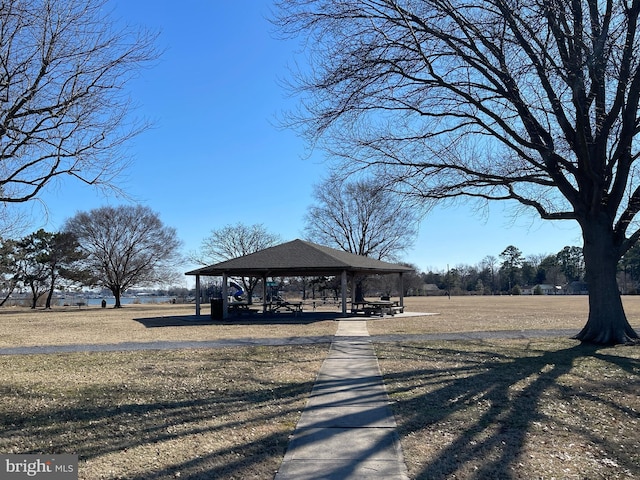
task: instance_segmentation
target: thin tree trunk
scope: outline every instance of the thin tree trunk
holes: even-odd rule
[[[620,258],[619,249],[614,241],[614,236],[610,226],[603,222],[592,221],[583,225],[584,246],[583,250],[589,294],[589,314],[587,323],[581,331],[575,338],[585,343],[605,345],[622,344],[637,341],[638,335],[629,324],[622,304],[620,291],[616,281],[617,265]]]
[[[51,309],[51,304],[53,293],[54,293],[56,276],[55,273],[55,269],[52,268],[51,276],[50,278],[50,282],[51,282],[46,301],[45,308],[50,309]]]
[[[45,308],[47,309],[51,309],[51,303],[54,289],[52,288],[48,291],[47,300],[46,298]]]
[[[7,291],[6,295],[0,302],[0,307],[3,306],[10,297],[13,292],[15,289],[15,284],[12,280],[11,285],[11,287],[7,289]]]
[[[31,309],[36,309],[37,303],[37,301],[39,297],[39,295],[37,295],[37,291],[32,284],[31,288],[32,294],[32,298]]]

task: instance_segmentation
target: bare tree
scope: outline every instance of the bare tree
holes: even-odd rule
[[[498,272],[499,266],[499,261],[494,255],[488,255],[481,260],[481,265],[483,269],[487,270],[490,276],[490,290],[493,294],[497,290],[496,283],[496,276]]]
[[[282,239],[276,234],[269,233],[263,224],[246,225],[238,223],[234,225],[228,225],[216,230],[212,230],[210,235],[202,241],[200,251],[190,254],[190,259],[195,262],[204,265],[215,263],[251,254],[280,243]],[[253,291],[260,279],[249,277],[240,279],[247,294],[249,303],[251,303]]]
[[[244,256],[275,245],[281,241],[278,235],[270,233],[262,224],[246,225],[238,223],[235,225],[227,225],[219,229],[212,230],[209,236],[202,241],[200,251],[191,255],[193,261],[205,265]]]
[[[312,66],[298,76],[294,87],[304,98],[300,120],[305,133],[355,170],[370,170],[394,183],[396,187],[427,202],[458,199],[514,201],[546,220],[575,220],[581,227],[590,308],[587,323],[577,338],[586,343],[613,344],[638,340],[638,335],[627,322],[616,280],[617,263],[640,237],[637,215],[640,209],[640,175],[637,167],[640,114],[639,0],[534,0],[526,3],[507,0],[343,0],[281,0],[278,21],[284,35],[302,36]]]
[[[355,254],[389,260],[396,260],[398,255],[412,246],[416,236],[419,219],[418,210],[404,198],[386,189],[382,183],[373,179],[363,179],[355,181],[346,181],[336,174],[332,174],[323,182],[315,186],[313,197],[315,201],[307,210],[305,234],[311,241],[340,249]]]
[[[333,172],[327,179],[315,186],[314,193],[315,203],[309,207],[306,219],[306,235],[309,240],[348,252],[381,260],[396,260],[399,254],[409,248],[413,243],[417,234],[418,220],[417,210],[404,198],[387,189],[381,181],[371,178],[349,181]],[[366,285],[366,277],[359,277],[356,281],[356,300],[364,300]]]
[[[95,284],[108,288],[114,295],[116,308],[121,307],[121,294],[131,287],[157,284],[166,282],[176,278],[175,266],[180,257],[179,250],[181,244],[174,229],[163,225],[157,214],[147,207],[141,206],[124,206],[114,207],[106,206],[86,212],[79,212],[65,223],[64,231],[74,235],[83,251],[87,254],[87,269],[93,272],[96,278]]]
[[[126,163],[121,148],[126,141],[146,127],[130,118],[131,103],[123,88],[142,66],[157,57],[153,45],[156,35],[117,27],[107,13],[107,0],[44,0],[40,1],[6,0],[0,6],[0,203],[24,202],[36,197],[45,185],[62,176],[73,177],[88,184],[115,188],[114,180]]]

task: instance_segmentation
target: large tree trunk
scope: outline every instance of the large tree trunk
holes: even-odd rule
[[[638,340],[638,335],[631,327],[626,318],[616,277],[620,251],[614,240],[614,235],[610,225],[605,221],[586,221],[582,226],[584,241],[584,246],[583,250],[589,294],[589,314],[587,323],[581,331],[575,338],[585,343],[605,345],[623,344]]]
[[[113,294],[115,298],[115,301],[114,308],[120,308],[122,307],[121,302],[121,290],[119,286],[116,286],[111,288]]]

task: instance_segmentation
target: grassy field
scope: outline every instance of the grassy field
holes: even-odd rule
[[[429,342],[377,345],[377,352],[398,425],[408,468],[412,479],[640,479],[640,452],[637,447],[640,440],[640,350],[637,346],[600,349],[576,347],[575,342],[564,339]]]
[[[45,355],[0,356],[0,416],[3,420],[0,447],[1,453],[76,453],[80,457],[79,478],[84,479],[231,479],[272,478],[285,454],[289,434],[293,431],[327,350],[327,344],[298,347],[260,347],[235,349],[158,351]]]
[[[285,315],[265,323],[258,317],[244,317],[226,322],[212,322],[206,306],[201,317],[195,317],[193,305],[150,304],[146,305],[128,305],[121,309],[62,307],[51,310],[32,310],[22,307],[0,308],[0,347],[78,344],[106,344],[128,342],[172,341],[179,340],[189,341],[240,338],[276,338],[281,337],[334,335],[336,328],[335,320],[295,318]],[[368,323],[370,335],[533,329],[581,328],[586,320],[588,309],[587,298],[583,296],[498,296],[491,297],[412,297],[405,299],[406,311],[436,314],[402,319],[393,317],[375,318]],[[625,308],[632,326],[640,327],[640,297],[624,297]],[[339,311],[338,306],[329,306],[325,310]]]
[[[0,453],[79,453],[81,479],[148,479],[273,478],[329,344],[297,346],[0,356]],[[640,478],[640,396],[640,347],[589,348],[567,338],[540,338],[531,340],[444,341],[376,343],[376,348],[396,417],[411,478],[422,479]],[[60,309],[49,312],[14,308],[0,309],[0,347],[77,344],[334,335],[337,325],[333,320],[282,317],[267,323],[253,319],[226,322],[194,321],[193,306],[134,305],[119,309]],[[448,298],[406,299],[407,310],[435,314],[416,317],[371,319],[367,324],[371,335],[536,329],[579,328],[586,322],[586,297],[454,297]],[[640,297],[626,297],[625,306],[632,326],[640,326]]]
[[[208,309],[203,309],[201,318],[195,317],[195,307],[190,305],[150,304],[146,305],[128,305],[120,309],[92,307],[79,309],[73,307],[34,311],[23,307],[12,307],[0,310],[0,347],[78,344],[109,344],[127,342],[184,341],[213,340],[235,338],[275,338],[285,336],[302,336],[331,335],[335,333],[336,325],[334,320],[308,322],[283,315],[280,320],[267,323],[245,318],[228,322],[211,322]]]
[[[486,297],[473,297],[411,297],[404,300],[408,311],[437,313],[437,315],[426,317],[410,317],[402,320],[389,317],[369,322],[369,334],[434,333],[509,330],[560,329],[574,328],[578,330],[584,326],[588,313],[588,300],[586,296],[496,296]],[[636,327],[640,327],[640,295],[622,299],[629,321]]]

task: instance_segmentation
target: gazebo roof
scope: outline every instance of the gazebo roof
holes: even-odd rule
[[[411,267],[380,261],[372,258],[354,254],[297,239],[279,245],[267,248],[251,254],[187,272],[186,275],[214,276],[220,276],[224,274],[239,276],[299,276],[340,275],[344,270],[349,273],[374,274],[406,273],[414,271]]]

